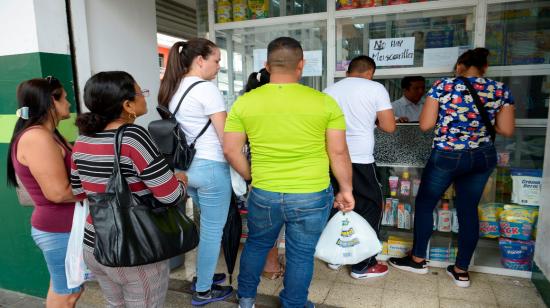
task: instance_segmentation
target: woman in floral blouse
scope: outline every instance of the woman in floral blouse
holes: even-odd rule
[[[390,258],[390,264],[400,269],[422,274],[428,273],[426,262],[426,250],[433,228],[433,211],[442,195],[453,182],[456,193],[454,204],[457,211],[459,224],[458,253],[455,264],[448,267],[447,272],[458,287],[468,287],[470,283],[468,268],[479,237],[479,220],[477,207],[486,183],[496,165],[497,157],[489,129],[486,125],[465,82],[459,78],[445,78],[436,81],[429,92],[420,119],[420,129],[426,132],[435,126],[433,148],[431,155],[423,172],[421,184],[417,195],[414,228],[414,241],[412,255],[402,258]],[[490,52],[484,48],[477,48],[466,52],[457,59],[456,75],[466,78],[477,93],[488,117],[496,133],[509,137],[513,135],[515,124],[514,102],[508,87],[501,82],[484,77],[488,65],[487,58]]]

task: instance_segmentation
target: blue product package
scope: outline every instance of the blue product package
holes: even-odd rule
[[[531,260],[533,256],[535,243],[532,241],[515,240],[506,238],[499,238],[499,244],[501,252],[501,256],[503,259],[512,260],[522,261]]]

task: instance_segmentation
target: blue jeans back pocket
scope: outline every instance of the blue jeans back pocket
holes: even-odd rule
[[[272,206],[262,198],[257,196],[254,192],[254,190],[252,190],[248,198],[247,204],[249,212],[248,213],[248,223],[252,224],[256,227],[261,229],[268,228],[272,226],[271,215],[271,210]]]
[[[460,157],[460,153],[449,153],[438,151],[434,151],[433,156],[433,160],[434,166],[438,169],[442,171],[449,172],[455,171],[459,167]]]

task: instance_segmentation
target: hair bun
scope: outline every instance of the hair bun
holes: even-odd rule
[[[96,113],[88,112],[79,115],[76,120],[76,124],[79,129],[79,132],[84,135],[89,135],[87,136],[93,135],[101,131],[105,128],[109,121],[108,117]]]

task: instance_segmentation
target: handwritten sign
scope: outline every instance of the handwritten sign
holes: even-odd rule
[[[386,66],[409,65],[413,65],[414,59],[414,47],[415,37],[405,37],[403,38],[395,38],[373,39],[369,40],[369,56],[375,60],[377,66]]]

